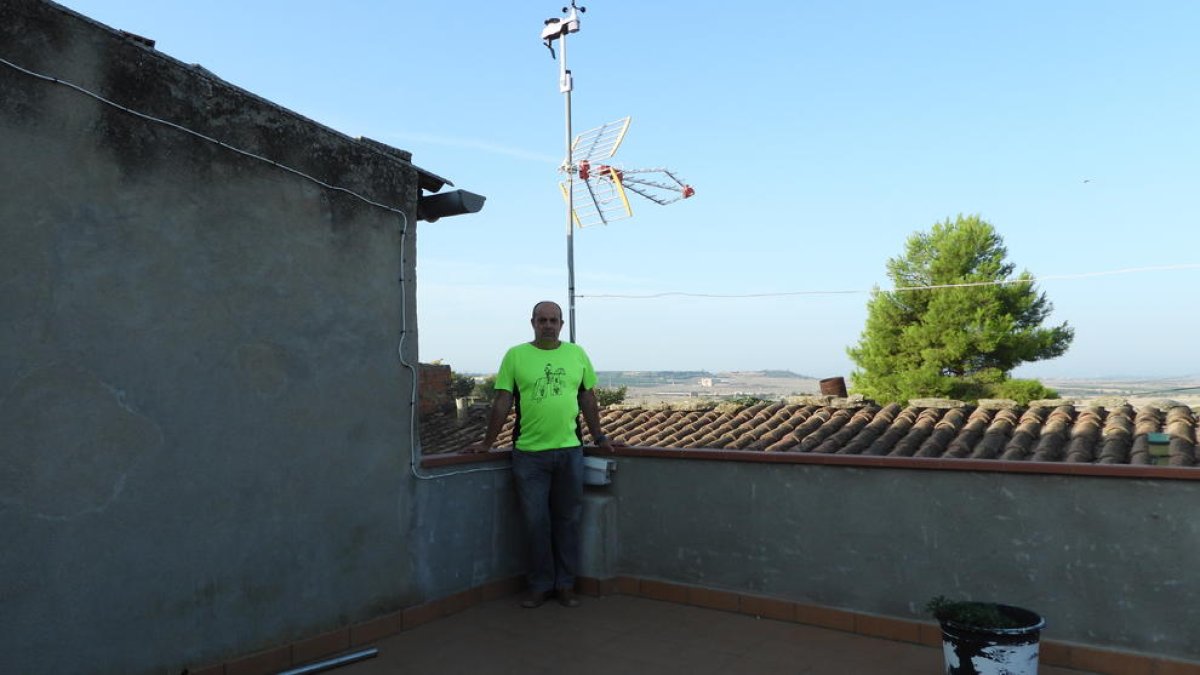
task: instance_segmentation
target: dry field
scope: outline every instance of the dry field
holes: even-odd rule
[[[1193,408],[1200,407],[1200,377],[1191,376],[1176,378],[1137,379],[1080,379],[1048,378],[1042,380],[1043,384],[1058,391],[1061,397],[1074,399],[1085,405],[1092,400],[1120,398],[1124,399],[1136,406],[1152,401],[1173,400]]]
[[[735,396],[755,396],[766,399],[777,399],[791,395],[808,395],[819,393],[818,380],[801,376],[789,377],[773,376],[757,372],[729,372],[725,373],[714,373],[709,377],[687,377],[652,385],[629,385],[625,402],[636,404],[649,404],[661,402],[697,401]]]
[[[633,404],[650,404],[664,402],[702,401],[734,396],[752,396],[772,400],[791,395],[807,395],[819,393],[818,379],[801,376],[781,376],[777,374],[752,371],[715,373],[710,376],[696,376],[673,378],[663,377],[661,382],[628,385],[626,402]],[[1135,406],[1153,401],[1168,399],[1200,409],[1200,377],[1190,377],[1151,379],[1092,379],[1054,378],[1041,380],[1046,386],[1056,389],[1062,398],[1075,399],[1080,406],[1098,400],[1125,399]]]

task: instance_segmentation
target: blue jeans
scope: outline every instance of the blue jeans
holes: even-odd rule
[[[512,471],[528,538],[530,563],[527,579],[530,590],[544,592],[554,589],[573,588],[580,558],[579,531],[582,509],[583,481],[583,453],[580,447],[531,452],[512,450]]]

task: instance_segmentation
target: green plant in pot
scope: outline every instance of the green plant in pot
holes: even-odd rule
[[[1017,607],[991,602],[967,601],[952,601],[940,595],[927,602],[926,609],[941,625],[943,637],[943,650],[947,675],[1037,675],[1039,633],[1045,626],[1045,620],[1035,612]]]

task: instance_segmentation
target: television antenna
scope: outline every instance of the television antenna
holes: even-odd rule
[[[555,59],[553,42],[558,41],[561,53],[559,75],[559,90],[565,96],[566,142],[566,156],[559,170],[566,175],[560,186],[567,205],[567,231],[569,338],[573,344],[576,338],[573,230],[577,227],[606,223],[633,215],[626,195],[631,192],[659,204],[665,204],[693,196],[695,190],[667,169],[624,169],[602,162],[613,157],[631,123],[629,117],[604,125],[573,138],[571,95],[573,88],[572,72],[567,67],[567,35],[580,31],[580,15],[586,12],[586,7],[579,6],[572,0],[570,6],[562,7],[563,17],[546,18],[540,37]]]
[[[572,157],[577,161],[567,169],[568,179],[560,183],[560,187],[572,210],[572,222],[578,228],[607,223],[633,216],[628,194],[633,193],[660,205],[665,205],[694,196],[695,190],[671,170],[663,167],[647,168],[626,168],[606,162],[614,156],[625,136],[631,121],[629,116],[580,134],[574,139],[571,149]]]

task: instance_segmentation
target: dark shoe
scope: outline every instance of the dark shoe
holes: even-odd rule
[[[558,601],[562,606],[570,608],[575,608],[580,606],[580,601],[573,589],[564,588],[557,590],[557,597]]]
[[[542,591],[529,591],[520,603],[521,608],[531,608],[529,609],[540,607],[544,602],[546,598],[546,593]]]

